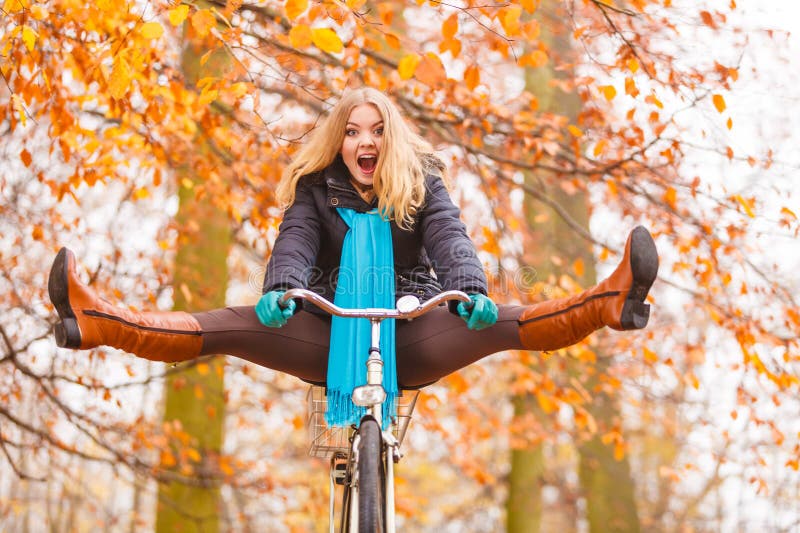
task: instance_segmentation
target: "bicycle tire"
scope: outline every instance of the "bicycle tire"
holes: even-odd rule
[[[374,533],[383,531],[384,491],[382,469],[382,438],[380,428],[373,417],[364,417],[361,422],[359,429],[360,439],[358,453],[358,487],[359,533]]]

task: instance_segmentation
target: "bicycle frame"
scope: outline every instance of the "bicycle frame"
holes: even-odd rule
[[[461,291],[446,291],[435,296],[423,304],[414,296],[404,296],[398,300],[395,309],[370,308],[366,309],[344,309],[337,306],[313,292],[303,289],[289,289],[282,297],[280,301],[282,305],[293,299],[306,299],[331,314],[337,316],[369,319],[371,324],[371,339],[368,358],[366,362],[368,382],[353,389],[352,397],[354,404],[368,408],[368,414],[361,419],[350,447],[350,456],[346,459],[353,469],[353,481],[358,478],[358,455],[361,425],[368,416],[376,420],[378,428],[382,428],[382,406],[386,399],[386,394],[383,388],[383,361],[380,349],[380,326],[382,321],[388,318],[411,320],[425,313],[446,301],[456,300],[471,304],[469,297]],[[395,533],[394,463],[400,460],[399,442],[390,431],[381,431],[381,445],[384,473],[384,487],[385,533]],[[351,532],[358,531],[359,523],[359,490],[358,483],[352,482],[349,509],[350,515],[346,517]],[[333,520],[334,516],[335,463],[337,456],[331,459],[330,496],[330,533],[334,532]],[[349,511],[345,507],[343,515]]]

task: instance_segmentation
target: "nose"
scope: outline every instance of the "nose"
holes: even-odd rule
[[[371,133],[369,132],[365,132],[361,137],[361,144],[367,146],[375,146],[375,141]]]

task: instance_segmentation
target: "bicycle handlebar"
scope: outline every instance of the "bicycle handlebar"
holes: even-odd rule
[[[403,296],[398,301],[395,309],[374,308],[358,309],[345,309],[337,306],[321,296],[307,289],[294,288],[286,291],[279,300],[279,306],[284,307],[290,300],[299,298],[313,303],[330,314],[342,317],[380,319],[392,318],[399,319],[411,319],[421,316],[445,301],[455,300],[467,303],[470,309],[472,302],[468,295],[461,291],[447,291],[440,293],[421,304],[418,299],[412,295]]]

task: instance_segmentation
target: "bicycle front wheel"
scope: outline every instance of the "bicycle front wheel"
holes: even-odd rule
[[[382,445],[382,438],[380,428],[374,418],[366,417],[361,421],[359,429],[360,440],[358,451],[358,489],[359,533],[372,533],[384,531],[383,519],[384,501],[384,492],[381,455]]]

